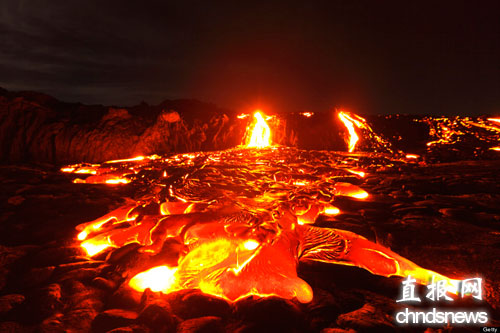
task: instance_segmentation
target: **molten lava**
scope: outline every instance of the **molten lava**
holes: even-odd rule
[[[338,114],[339,119],[343,122],[347,129],[349,134],[348,149],[349,152],[353,152],[359,139],[359,137],[356,132],[355,125],[356,120],[355,120],[349,116],[349,115],[342,111],[341,110]],[[356,127],[360,128],[357,124]]]
[[[457,151],[459,146],[469,146],[473,149],[479,148],[477,144],[483,144],[493,151],[500,141],[500,127],[498,124],[500,121],[498,118],[490,118],[486,119],[480,118],[462,117],[458,116],[449,118],[447,117],[429,117],[424,118],[420,121],[429,125],[429,135],[433,140],[427,142],[428,151],[432,151],[441,148],[449,149],[450,147],[455,146]]]
[[[176,279],[175,274],[178,268],[171,268],[167,266],[157,266],[138,274],[132,278],[129,282],[129,286],[138,291],[143,291],[148,288],[155,292],[162,292],[166,294],[175,290]]]
[[[130,183],[138,189],[137,199],[95,220],[78,226],[77,242],[91,258],[133,243],[138,244],[138,252],[142,253],[140,266],[127,269],[128,286],[141,293],[147,288],[164,293],[193,288],[234,302],[249,295],[267,296],[272,295],[308,303],[313,297],[312,288],[296,274],[298,262],[312,261],[357,266],[382,276],[412,276],[420,283],[426,283],[433,276],[453,284],[453,280],[423,268],[391,251],[356,234],[342,230],[314,226],[319,219],[333,223],[341,211],[333,204],[337,197],[356,201],[371,200],[370,194],[361,187],[366,176],[381,166],[399,168],[417,155],[408,155],[406,159],[393,159],[383,155],[359,153],[355,156],[327,151],[307,151],[283,147],[268,149],[246,149],[269,147],[271,143],[271,129],[260,112],[255,112],[253,124],[248,128],[246,147],[215,152],[182,154],[166,157],[152,156],[110,161],[99,165],[84,164],[67,166],[60,170],[87,178],[74,180],[83,183],[122,184]],[[359,139],[356,129],[383,143],[382,139],[376,136],[363,118],[340,111],[339,116],[349,131],[349,152],[354,150]],[[160,256],[173,251],[178,259],[176,265]]]
[[[348,152],[354,152],[359,144],[362,137],[364,143],[369,143],[371,151],[380,152],[394,153],[394,152],[389,141],[373,131],[373,130],[365,119],[355,114],[344,111],[339,111],[337,115],[338,117],[346,128],[348,132],[347,140],[346,141],[348,145]],[[400,150],[399,153],[403,153]]]
[[[248,148],[263,148],[271,146],[271,131],[269,126],[259,110],[254,113],[255,120],[253,124],[249,127],[250,133],[247,141],[245,146]]]
[[[351,179],[363,180],[368,170],[359,168],[359,160],[331,152],[308,152],[291,148],[277,147],[271,150],[236,149],[217,152],[181,154],[162,158],[132,159],[92,166],[89,178],[97,176],[104,183],[111,177],[124,177],[145,187],[140,200],[123,206],[96,220],[80,225],[77,240],[90,257],[134,243],[139,244],[139,251],[154,258],[173,242],[182,246],[179,250],[177,265],[156,260],[143,263],[140,269],[129,271],[128,284],[132,289],[141,292],[148,288],[165,293],[192,288],[233,301],[249,295],[267,296],[271,295],[308,302],[313,298],[311,287],[297,275],[297,262],[302,261],[315,261],[359,266],[382,276],[403,276],[410,274],[424,284],[433,274],[442,279],[447,278],[420,267],[385,248],[347,231],[314,226],[319,216],[330,220],[342,212],[331,203],[339,196],[360,200],[369,200],[369,194],[359,186],[345,181]],[[389,165],[385,157],[370,157],[364,165]],[[73,173],[85,166],[70,166]]]

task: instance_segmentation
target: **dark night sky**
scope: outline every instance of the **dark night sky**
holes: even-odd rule
[[[344,107],[355,112],[370,113],[500,114],[500,1],[435,1],[427,2],[343,1],[263,2],[251,1],[244,5],[237,1],[225,3],[208,1],[180,1],[176,4],[160,1],[39,1],[1,0],[0,8],[0,86],[12,90],[33,90],[45,92],[63,100],[120,105],[132,105],[144,100],[152,104],[168,98],[194,98],[232,108],[244,109],[259,106],[271,111],[292,111],[303,110],[324,111],[337,107]]]

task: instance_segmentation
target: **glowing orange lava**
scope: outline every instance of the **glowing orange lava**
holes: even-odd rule
[[[269,245],[262,246],[259,242],[253,239],[211,238],[197,241],[201,243],[184,257],[180,259],[177,267],[158,266],[135,275],[129,282],[129,286],[135,290],[141,292],[148,288],[152,290],[167,293],[182,289],[199,289],[205,293],[218,296],[231,301],[235,301],[249,295],[269,296],[274,295],[289,298],[295,297],[302,302],[309,302],[312,298],[312,290],[306,282],[297,277],[295,272],[290,271],[291,255],[286,241],[280,246],[273,246],[274,250],[269,249]],[[211,230],[220,230],[218,226],[206,226]],[[291,275],[288,279],[283,279],[283,274]],[[268,267],[263,270],[259,267],[263,264]],[[273,270],[277,276],[273,279]]]
[[[237,118],[240,119],[244,119],[250,116],[249,115],[249,114],[242,113],[242,114],[237,115]]]
[[[365,191],[359,187],[355,185],[348,183],[340,182],[335,184],[333,191],[334,191],[335,195],[352,197],[358,199],[364,199],[368,198],[369,194]]]
[[[351,152],[355,151],[361,139],[369,144],[374,151],[384,151],[390,153],[394,152],[389,141],[380,135],[376,134],[365,119],[355,114],[344,111],[339,111],[337,115],[340,120],[346,128],[348,132],[348,135],[346,140],[348,145],[348,151]]]
[[[125,162],[140,161],[144,160],[147,157],[143,156],[137,156],[137,157],[126,159],[112,160],[105,162],[108,163],[121,163]]]
[[[301,302],[310,302],[313,297],[312,288],[296,274],[298,261],[314,261],[357,266],[382,276],[411,276],[425,284],[432,276],[452,282],[453,280],[423,268],[387,249],[351,232],[313,226],[320,215],[333,219],[341,211],[331,204],[334,196],[345,196],[361,200],[369,198],[369,194],[357,185],[336,181],[331,177],[354,175],[362,179],[366,173],[355,165],[352,158],[338,163],[339,156],[322,153],[340,168],[320,169],[323,174],[305,171],[306,165],[296,165],[297,150],[286,148],[262,151],[240,150],[213,152],[197,173],[192,171],[193,159],[201,155],[194,153],[177,155],[163,159],[161,163],[145,158],[150,163],[142,167],[151,172],[150,184],[164,185],[165,174],[176,173],[176,166],[189,173],[181,178],[182,184],[164,189],[165,197],[159,201],[155,194],[150,199],[129,203],[93,221],[78,226],[77,240],[90,258],[104,251],[134,243],[140,246],[138,251],[153,257],[161,252],[169,238],[182,246],[176,266],[156,261],[147,269],[128,276],[128,286],[141,293],[148,288],[156,292],[168,293],[184,289],[195,289],[233,302],[250,295],[263,297],[272,295],[289,299],[295,298]],[[119,178],[118,170],[127,173],[141,161],[129,160],[113,167],[106,163],[94,168],[96,175],[107,179],[107,173]],[[221,173],[229,170],[231,165],[239,165],[230,177],[242,177],[243,192],[235,193],[236,187]],[[230,185],[219,200],[222,204],[217,203],[210,197],[220,184]],[[301,196],[286,202],[289,192],[311,190],[314,196]],[[288,166],[276,162],[276,155],[285,154],[290,158]],[[276,214],[268,214],[265,207],[277,207]],[[244,166],[254,163],[252,168],[240,168],[240,159],[245,159]],[[198,192],[206,185],[207,191]],[[291,164],[297,169],[289,170]],[[189,193],[182,192],[185,186]],[[72,172],[79,168],[74,166]],[[261,172],[257,177],[256,170]]]
[[[353,114],[343,111],[339,111],[337,115],[347,129],[349,134],[348,151],[353,152],[359,140],[359,136],[356,131],[356,129],[370,129],[366,124],[366,120],[363,118]]]
[[[61,171],[76,174],[87,174],[88,178],[74,180],[83,183],[122,184],[139,180],[139,184],[145,186],[143,196],[93,221],[79,225],[77,240],[90,258],[135,242],[144,257],[155,257],[167,248],[167,241],[172,240],[182,248],[178,253],[177,266],[156,260],[140,267],[149,269],[128,272],[128,286],[141,293],[148,288],[155,292],[169,293],[177,290],[194,289],[232,301],[251,295],[263,297],[272,295],[309,303],[313,297],[312,287],[297,275],[297,264],[303,260],[357,266],[382,276],[405,276],[410,274],[421,283],[427,282],[432,276],[452,282],[453,280],[423,268],[387,249],[351,232],[314,226],[319,216],[328,221],[334,221],[341,210],[332,205],[337,195],[367,201],[370,195],[359,186],[348,182],[360,183],[367,174],[350,154],[331,152],[312,152],[277,146],[270,150],[238,149],[206,153],[189,153],[160,158],[156,155],[109,161],[99,165],[82,164],[63,167]],[[349,132],[349,152],[355,151],[361,133],[385,146],[381,137],[376,136],[363,118],[343,111],[337,115]],[[263,148],[271,146],[271,130],[264,115],[256,110],[253,123],[247,128],[245,148]],[[244,120],[248,115],[243,114],[237,117]],[[168,180],[176,175],[175,182]]]
[[[251,133],[247,142],[245,146],[248,148],[263,148],[271,146],[271,131],[269,126],[259,110],[254,113],[255,120],[250,129]]]
[[[93,239],[86,241],[85,241],[81,243],[81,247],[85,250],[90,257],[94,256],[103,251],[111,246],[107,237],[94,237]],[[79,236],[82,235],[80,232]]]
[[[351,169],[346,169],[347,171],[360,177],[363,178],[367,175],[366,174],[364,171]]]
[[[345,113],[341,111],[341,112],[338,113],[339,120],[340,119],[346,127],[348,131],[349,135],[348,150],[349,152],[353,152],[359,139],[359,136],[358,136],[354,127],[354,120]]]
[[[458,116],[452,117],[434,117],[428,116],[419,121],[429,124],[429,134],[433,140],[428,142],[427,145],[429,150],[445,146],[451,146],[469,141],[475,143],[480,142],[496,146],[500,140],[500,118],[489,118],[486,120],[480,117],[475,118]]]
[[[163,265],[164,266],[157,266],[136,275],[129,281],[129,286],[133,288],[134,290],[142,292],[149,287],[153,292],[162,292],[166,294],[176,290],[176,274],[177,268],[171,268],[167,266]]]

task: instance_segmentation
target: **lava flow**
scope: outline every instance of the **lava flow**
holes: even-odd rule
[[[349,134],[348,150],[349,152],[353,152],[359,139],[359,137],[356,132],[355,127],[360,128],[362,123],[358,120],[353,118],[344,112],[340,111],[338,114],[339,119],[343,122],[347,129]]]
[[[433,140],[427,142],[427,147],[430,152],[440,148],[447,149],[452,148],[455,150],[474,150],[474,156],[476,156],[481,147],[496,151],[500,150],[498,146],[500,142],[500,118],[480,118],[462,117],[458,116],[450,118],[444,117],[432,117],[428,116],[419,121],[429,125],[429,135]]]
[[[183,154],[166,157],[152,156],[106,162],[100,165],[74,165],[63,168],[65,172],[90,175],[78,182],[128,184],[140,194],[135,202],[129,203],[96,220],[78,226],[77,240],[90,257],[135,243],[148,259],[127,272],[129,286],[140,293],[146,289],[167,293],[182,289],[195,289],[233,301],[249,295],[267,296],[272,295],[307,302],[313,300],[312,287],[297,275],[297,263],[310,261],[357,266],[382,276],[412,276],[420,283],[425,283],[433,277],[447,282],[454,289],[454,280],[425,269],[393,252],[354,233],[338,229],[315,226],[318,219],[332,223],[335,215],[342,213],[334,204],[338,198],[357,201],[370,200],[370,194],[358,185],[380,166],[391,167],[406,162],[371,153],[356,155],[327,151],[308,151],[271,145],[271,129],[260,112],[256,112],[244,147],[222,151]],[[350,134],[349,151],[354,151],[358,139],[354,127],[369,129],[363,118],[341,112],[338,117],[345,122]],[[173,264],[165,258],[165,251],[176,251],[177,265]]]
[[[369,125],[365,119],[355,114],[344,111],[340,111],[337,113],[338,117],[346,128],[348,132],[347,142],[348,146],[348,152],[353,152],[359,144],[360,136],[364,138],[369,138],[374,142],[374,146],[372,147],[374,151],[386,151],[390,153],[394,153],[393,152],[388,141],[375,133]]]
[[[268,124],[263,117],[260,111],[256,111],[254,114],[255,122],[251,126],[248,131],[250,134],[247,141],[245,146],[248,148],[260,148],[269,147],[271,144],[271,131]]]

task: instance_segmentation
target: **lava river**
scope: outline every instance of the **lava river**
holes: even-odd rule
[[[77,240],[91,257],[136,243],[146,259],[128,273],[127,283],[133,290],[141,292],[148,288],[165,293],[183,289],[195,289],[233,301],[249,295],[269,296],[274,295],[284,298],[296,298],[301,302],[310,302],[314,294],[309,284],[297,275],[297,263],[310,261],[357,266],[381,276],[411,276],[424,285],[434,276],[448,282],[449,291],[454,292],[454,280],[421,267],[386,248],[352,232],[336,229],[333,216],[341,212],[334,204],[340,198],[369,202],[373,194],[363,190],[364,179],[377,170],[398,167],[411,162],[380,154],[308,151],[284,147],[271,146],[264,148],[242,147],[223,151],[182,154],[167,157],[153,156],[111,161],[98,165],[83,164],[68,166],[62,170],[79,176],[74,182],[117,184],[112,186],[131,186],[135,193],[134,200],[96,220],[80,225]],[[329,223],[317,226],[318,218]],[[175,263],[162,257],[176,257]],[[254,147],[263,147],[257,142]]]

